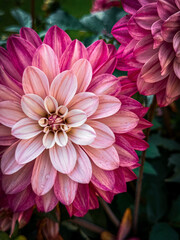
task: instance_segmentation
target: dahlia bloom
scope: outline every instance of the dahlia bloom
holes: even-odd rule
[[[180,20],[180,4],[178,0],[137,0],[133,1],[129,0],[122,0],[122,2],[124,9],[128,14],[117,22],[112,29],[112,34],[121,44],[117,54],[118,62],[117,69],[128,71],[132,74],[133,72],[138,73],[136,78],[138,91],[144,95],[156,95],[159,106],[166,106],[175,100],[180,97],[180,79],[179,64],[180,60],[179,55],[180,27],[179,18]]]
[[[2,181],[3,188],[8,197],[9,204],[14,211],[24,211],[35,204],[40,211],[50,211],[57,205],[58,201],[65,205],[70,215],[83,216],[88,210],[98,207],[97,195],[103,198],[110,203],[115,194],[126,191],[126,182],[137,178],[131,169],[139,166],[138,159],[134,149],[143,150],[149,146],[143,139],[144,135],[142,129],[151,126],[143,117],[147,110],[138,102],[125,96],[120,95],[121,88],[119,80],[111,74],[116,67],[115,48],[111,45],[107,45],[101,40],[95,42],[87,48],[77,40],[72,41],[68,35],[55,25],[48,30],[43,42],[34,30],[27,28],[22,28],[19,36],[11,36],[7,42],[7,50],[0,48],[1,76],[0,93],[0,144],[7,147],[1,159]]]
[[[120,0],[95,0],[92,7],[91,12],[94,12],[106,10],[112,7],[120,7]]]

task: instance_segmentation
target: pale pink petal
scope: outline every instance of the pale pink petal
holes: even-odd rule
[[[6,72],[3,66],[0,66],[0,76],[1,76],[0,80],[0,84],[4,85],[17,93],[17,94],[22,95],[23,95],[22,84],[13,78],[7,73],[9,72]]]
[[[84,111],[86,113],[87,117],[91,116],[96,110],[98,106],[99,102],[99,98],[95,94],[88,92],[83,92],[75,95],[71,101],[67,106],[70,109],[68,110],[77,109]]]
[[[72,143],[69,141],[67,145],[64,147],[60,147],[57,145],[56,145],[52,148],[49,150],[50,156],[51,161],[55,169],[60,172],[66,174],[70,173],[74,168],[76,164],[77,158],[76,150],[75,149]]]
[[[88,59],[88,55],[87,51],[85,47],[81,42],[77,40],[73,40],[67,47],[65,51],[63,53],[60,59],[60,70],[61,72],[67,70],[71,69],[71,68],[76,61],[82,58]]]
[[[89,188],[88,184],[78,184],[78,188],[76,196],[73,202],[73,206],[77,209],[76,210],[74,214],[76,216],[81,217],[79,216],[84,216],[87,212],[89,209]]]
[[[67,33],[65,32],[57,26],[55,26],[57,25],[53,26],[48,30],[46,34],[43,42],[51,47],[54,51],[58,59],[59,61],[60,59],[60,58],[67,47],[71,42],[71,40]]]
[[[114,173],[113,171],[107,171],[102,169],[98,167],[94,164],[92,162],[92,175],[91,182],[97,187],[105,191],[109,191],[113,190],[115,184],[115,180]]]
[[[17,139],[11,135],[11,128],[5,126],[0,124],[0,145],[3,146],[8,146],[13,144],[13,143],[17,141]]]
[[[25,27],[22,27],[20,30],[20,36],[28,41],[33,45],[34,45],[35,48],[39,47],[42,43],[42,42],[39,36],[38,35],[33,29]]]
[[[87,123],[95,130],[96,136],[95,140],[90,144],[89,145],[94,148],[106,148],[110,146],[115,142],[115,138],[114,134],[110,128],[104,124],[100,122],[96,121],[89,120]]]
[[[12,127],[15,123],[26,116],[22,111],[20,104],[16,102],[10,101],[2,101],[4,102],[0,102],[0,123],[8,127]]]
[[[157,11],[157,6],[156,8],[157,4],[155,3],[152,3],[148,4],[139,9],[135,15],[134,14],[134,18],[137,24],[144,29],[149,30],[150,30],[153,23],[159,19],[159,17]]]
[[[70,127],[78,127],[85,123],[87,119],[87,117],[85,113],[86,112],[84,112],[81,110],[74,109],[70,111],[69,111],[65,118],[66,124]]]
[[[172,72],[169,76],[167,84],[166,91],[167,97],[171,98],[176,97],[180,95],[180,79]]]
[[[24,164],[18,164],[15,159],[15,154],[17,146],[19,142],[20,141],[17,141],[8,148],[7,148],[2,157],[1,162],[1,170],[3,174],[12,174],[16,172],[24,166]]]
[[[3,190],[4,190],[6,194],[14,194],[22,191],[30,184],[31,180],[32,171],[34,163],[31,163],[27,164],[22,168],[18,171],[13,174],[9,175],[3,175],[2,178],[2,184]]]
[[[7,100],[15,102],[19,102],[20,103],[21,96],[17,93],[8,87],[1,84],[0,85],[0,101],[5,101]]]
[[[58,104],[55,98],[51,96],[47,96],[44,100],[44,104],[46,111],[50,114],[55,113],[58,106]]]
[[[48,149],[52,148],[55,144],[55,133],[52,131],[48,131],[43,137],[42,141],[45,148]]]
[[[24,89],[25,94],[32,93],[37,95],[44,99],[49,93],[49,83],[47,78],[45,74],[41,70],[37,68],[32,66],[28,66],[25,70],[23,74],[22,81],[23,87],[23,91]]]
[[[89,145],[94,141],[96,137],[96,133],[92,127],[91,128],[88,124],[84,124],[79,127],[73,128],[68,132],[68,136],[71,141],[78,145]]]
[[[23,96],[21,100],[21,106],[24,113],[30,118],[34,120],[38,120],[42,117],[44,117],[48,114],[47,113],[44,107],[44,103],[42,98],[35,94],[27,94]]]
[[[58,200],[55,195],[53,190],[52,188],[49,192],[41,196],[36,196],[36,199],[35,199],[37,207],[38,210],[44,212],[49,212],[53,210],[58,203]]]
[[[82,147],[95,164],[99,167],[105,170],[113,170],[119,167],[119,158],[118,154],[116,150],[113,146],[103,149],[96,149],[89,146],[84,146]]]
[[[157,3],[157,9],[159,17],[163,20],[165,20],[176,12],[178,11],[178,9],[174,3],[174,0],[158,0]]]
[[[58,101],[59,105],[66,105],[71,101],[75,94],[77,89],[77,79],[75,75],[72,71],[68,70],[69,71],[65,71],[59,74],[53,81],[50,88],[50,95],[52,96]]]
[[[42,129],[37,122],[31,119],[27,118],[23,118],[23,119],[19,121],[13,126],[12,131],[12,135],[18,138],[23,139],[28,139],[33,137],[37,135],[42,132]]]
[[[53,79],[58,75],[60,71],[59,72],[59,67],[58,60],[56,55],[51,47],[45,44],[42,44],[36,51],[33,57],[32,64],[34,66],[38,68],[43,71],[46,75],[49,81],[49,83],[52,83]]]
[[[89,56],[89,62],[90,62],[92,66],[93,72],[103,64],[108,58],[108,48],[106,44],[103,40],[99,40],[90,45],[87,49]]]
[[[107,95],[100,95],[99,98],[99,105],[96,111],[93,115],[90,116],[91,119],[98,119],[111,116],[112,115],[119,111],[119,110],[121,106],[121,102],[115,97]]]
[[[113,132],[118,133],[125,133],[130,131],[136,127],[139,121],[139,119],[136,114],[130,111],[127,111],[121,110],[116,114],[107,118],[101,119],[100,120],[101,122],[105,124],[111,128]]]
[[[91,81],[92,77],[92,69],[91,65],[89,61],[85,59],[80,59],[74,63],[71,69],[76,76],[77,78],[77,93],[80,92],[85,92],[89,85]]]
[[[19,212],[24,211],[28,209],[34,205],[35,203],[35,195],[30,185],[24,190],[16,194],[14,194],[8,195],[8,202],[11,209],[15,212]]]
[[[77,161],[75,167],[72,172],[71,172],[67,175],[74,181],[85,184],[85,183],[89,183],[92,176],[92,166],[89,158],[85,152],[77,145],[74,145],[75,149],[76,149],[77,157]]]
[[[7,73],[9,73],[10,76],[16,80],[16,81],[21,82],[21,76],[16,69],[11,60],[11,58],[8,53],[4,48],[0,47],[0,62],[3,67]]]
[[[40,134],[36,136],[27,140],[21,140],[18,145],[16,149],[15,157],[18,164],[23,164],[27,163],[33,160],[37,157],[43,152],[45,148],[42,143],[43,134]]]
[[[119,79],[114,76],[110,74],[102,74],[93,78],[93,79],[87,91],[93,92],[94,93],[98,95],[116,95],[121,91],[121,87],[119,83],[120,82]]]
[[[66,175],[61,173],[57,173],[57,175],[54,186],[54,192],[57,198],[61,203],[65,205],[69,205],[73,202],[76,195],[77,190],[78,186],[78,183],[72,180]]]
[[[8,38],[7,45],[7,49],[9,53],[11,60],[13,63],[17,71],[22,75],[23,72],[26,67],[31,65],[32,63],[32,58],[34,54],[36,49],[31,43],[24,39],[16,36],[12,36]]]
[[[45,150],[41,155],[36,158],[35,163],[33,169],[31,180],[31,183],[33,191],[39,196],[43,195],[49,192],[52,187],[53,187],[55,180],[57,171],[54,168],[51,163],[49,155],[49,151]]]
[[[61,147],[63,147],[67,145],[68,141],[68,137],[66,133],[67,132],[61,131],[58,132],[58,130],[55,134],[55,142]]]

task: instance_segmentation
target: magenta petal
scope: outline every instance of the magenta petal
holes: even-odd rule
[[[157,3],[157,9],[159,17],[163,20],[165,20],[172,15],[178,11],[178,9],[174,3],[174,0],[158,0]]]
[[[123,168],[120,167],[114,171],[115,179],[115,184],[114,186],[113,193],[116,193],[114,194],[120,193],[127,192],[127,189],[126,182],[124,174],[122,170]]]
[[[87,49],[89,56],[89,62],[90,62],[92,66],[93,72],[95,72],[95,70],[101,66],[108,58],[108,48],[104,41],[103,40],[99,40],[89,46]]]
[[[59,173],[57,173],[57,175],[54,186],[54,191],[56,196],[59,201],[65,205],[69,205],[73,202],[76,195],[77,190],[78,186],[78,183],[77,183],[72,180],[66,175]]]
[[[77,182],[80,183],[89,183],[92,176],[92,166],[89,158],[85,152],[77,145],[74,145],[75,148],[77,153],[77,162],[73,171],[69,174],[68,175],[72,180]]]
[[[115,182],[115,178],[114,173],[113,171],[106,171],[98,167],[94,164],[92,164],[92,175],[91,182],[97,187],[105,191],[109,191],[113,190]]]
[[[17,146],[19,142],[20,141],[17,141],[8,148],[6,150],[2,156],[1,163],[1,170],[3,174],[8,174],[6,175],[12,174],[16,172],[24,166],[24,164],[18,164],[15,159],[15,153]]]
[[[24,211],[28,209],[34,205],[35,203],[35,195],[31,188],[30,184],[26,189],[21,192],[20,192],[16,194],[8,195],[8,201],[9,205],[12,209],[13,211],[18,212]]]
[[[59,67],[58,60],[56,55],[51,47],[45,44],[42,44],[36,51],[33,57],[32,64],[34,66],[38,68],[43,71],[46,75],[49,81],[49,83],[52,83],[53,79],[58,75],[60,71],[59,72]]]
[[[111,59],[111,57],[107,59],[100,67],[96,69],[93,75],[93,77],[97,76],[104,73],[111,74],[113,73],[115,69],[117,64],[117,60],[116,57],[112,57]]]
[[[180,57],[180,31],[178,31],[173,38],[173,47],[176,54],[176,57]]]
[[[174,73],[173,71],[169,76],[167,84],[166,91],[167,97],[171,98],[176,97],[180,95],[180,79],[178,78],[177,77]],[[179,70],[178,71],[179,73]]]
[[[7,146],[12,145],[15,141],[16,143],[17,139],[11,135],[11,129],[5,126],[0,124],[0,145],[3,146]]]
[[[134,136],[129,134],[129,135],[127,134],[125,135],[124,136],[124,137],[131,145],[135,150],[144,151],[149,147],[149,144],[144,140],[138,138]]]
[[[122,0],[123,9],[127,12],[131,14],[137,13],[136,12],[141,6],[141,4],[137,1],[126,0]]]
[[[22,27],[20,30],[20,36],[28,41],[33,45],[34,45],[35,48],[38,48],[42,43],[42,42],[39,36],[38,35],[33,29],[25,27]]]
[[[11,89],[1,84],[0,85],[0,102],[3,101],[9,100],[10,101],[18,102],[20,103],[21,96]]]
[[[110,74],[102,74],[93,78],[93,81],[92,79],[91,83],[88,88],[88,91],[92,92],[98,95],[110,95],[114,96],[118,94],[121,90],[120,82],[119,79],[114,76]]]
[[[125,179],[126,182],[132,181],[138,178],[137,177],[136,174],[130,169],[125,167],[123,168],[122,169]]]
[[[180,9],[180,4],[179,0],[175,0],[176,6],[177,4],[178,9]]]
[[[163,22],[163,20],[159,19],[159,20],[153,23],[151,27],[151,31],[154,41],[153,48],[158,48],[161,44],[163,41],[162,32],[161,34],[161,29]]]
[[[87,51],[85,47],[80,41],[76,40],[73,40],[68,46],[62,55],[60,59],[60,70],[61,72],[66,70],[71,69],[72,65],[78,60],[82,58],[88,59],[88,55]]]
[[[49,192],[52,187],[53,187],[55,180],[57,171],[54,168],[51,163],[48,150],[46,150],[42,153],[36,158],[35,163],[33,169],[31,181],[33,191],[39,196],[43,195]]]
[[[113,199],[115,194],[113,192],[109,191],[104,191],[96,187],[96,191],[100,197],[102,197],[106,202],[111,203]]]
[[[11,60],[14,64],[14,65],[20,74],[22,75],[22,74],[24,70],[27,66],[32,65],[32,58],[34,54],[36,49],[31,43],[24,39],[19,37],[13,36],[9,38],[7,42],[7,48],[11,58]]]
[[[1,76],[0,80],[0,84],[4,85],[9,88],[16,93],[20,95],[23,95],[22,84],[10,76],[5,70],[3,66],[0,66],[0,76]]]
[[[43,42],[51,47],[54,51],[58,59],[59,62],[60,58],[67,47],[72,41],[71,40],[67,33],[65,32],[57,26],[55,26],[57,25],[53,26],[48,30],[46,34]]]
[[[96,149],[89,146],[84,146],[82,147],[87,154],[97,166],[105,170],[113,170],[119,167],[119,158],[118,154],[116,150],[113,146],[103,149]]]
[[[32,171],[34,163],[30,163],[28,164],[27,164],[22,168],[18,171],[13,174],[9,175],[3,175],[2,180],[2,184],[3,190],[4,190],[6,194],[13,194],[18,193],[22,191],[30,184],[31,180]]]
[[[93,185],[89,185],[89,209],[94,209],[99,208],[99,204],[97,196],[93,187],[91,186]]]
[[[58,200],[55,195],[53,190],[52,188],[49,192],[41,196],[36,196],[36,199],[35,199],[37,207],[38,210],[44,212],[49,212],[53,210],[58,203]]]
[[[18,145],[16,150],[16,154],[15,155],[17,163],[22,164],[28,163],[29,162],[33,160],[37,157],[44,151],[45,147],[44,147],[42,142],[43,134],[39,134],[33,138],[31,138],[27,140],[21,140]]]

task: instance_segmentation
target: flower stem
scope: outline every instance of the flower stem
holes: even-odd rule
[[[120,223],[120,222],[113,212],[112,211],[110,207],[108,205],[104,200],[100,198],[99,200],[105,211],[109,217],[116,227],[119,227]]]
[[[32,25],[32,29],[35,29],[35,0],[31,0],[31,13]]]
[[[141,161],[141,165],[139,171],[139,176],[137,182],[136,188],[135,203],[134,213],[133,224],[133,231],[135,235],[137,234],[138,220],[139,207],[140,201],[141,192],[142,184],[143,175],[144,165],[146,154],[146,150],[142,152]],[[152,122],[154,115],[157,103],[156,102],[156,98],[154,95],[153,101],[150,107],[148,115],[148,121]],[[145,140],[148,141],[150,132],[150,128],[149,128],[145,130],[145,136],[146,136]]]

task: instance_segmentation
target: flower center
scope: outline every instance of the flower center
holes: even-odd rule
[[[38,122],[40,126],[44,128],[43,132],[46,133],[50,131],[56,132],[59,131],[63,131],[67,132],[70,131],[71,128],[66,124],[66,121],[65,116],[67,115],[68,111],[67,107],[63,106],[59,106],[56,110],[56,112],[55,113],[51,113],[46,116],[48,117],[42,117]]]

